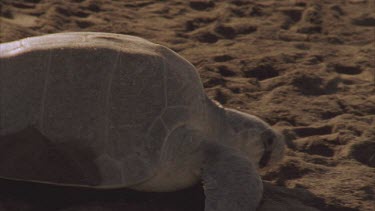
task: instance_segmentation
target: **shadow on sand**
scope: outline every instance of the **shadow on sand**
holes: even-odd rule
[[[62,211],[122,211],[126,210],[133,211],[204,211],[204,195],[202,185],[197,185],[191,188],[175,192],[165,193],[153,193],[139,192],[126,189],[110,190],[94,190],[82,188],[59,187],[48,185],[17,181],[11,181],[4,179],[0,179],[0,211],[51,211],[55,210]],[[306,190],[298,188],[290,189],[283,187],[273,185],[265,182],[265,187],[264,198],[258,210],[261,211],[297,211],[303,210],[308,211],[315,211],[319,210],[326,211],[354,211],[355,209],[348,208],[326,204],[324,199],[318,197]]]

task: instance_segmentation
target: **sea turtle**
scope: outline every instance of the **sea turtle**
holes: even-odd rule
[[[84,170],[90,171],[90,174],[78,179],[71,175],[54,177],[50,171],[48,176],[41,176],[36,173],[26,173],[36,171],[32,165],[28,171],[20,171],[14,163],[1,162],[0,175],[3,179],[11,179],[55,185],[86,187],[96,189],[129,188],[141,191],[173,191],[188,187],[202,179],[206,198],[204,211],[244,211],[255,210],[262,196],[262,183],[257,171],[258,166],[266,166],[281,159],[284,147],[282,136],[257,117],[228,108],[224,108],[208,98],[204,92],[200,79],[193,65],[168,48],[137,37],[117,34],[86,32],[67,32],[28,38],[0,45],[0,82],[1,88],[0,99],[0,136],[4,139],[7,135],[30,128],[37,130],[51,142],[46,154],[52,154],[58,149]],[[21,156],[21,152],[7,155],[6,160],[17,160],[17,156]],[[20,150],[24,153],[35,153],[39,150],[29,146],[30,150]],[[88,166],[93,167],[97,170],[88,170]]]

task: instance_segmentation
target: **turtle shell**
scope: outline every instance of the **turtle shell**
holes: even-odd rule
[[[69,161],[78,169],[93,165],[96,170],[91,171],[94,176],[78,179],[50,176],[22,171],[17,169],[9,170],[14,166],[20,166],[16,162],[28,162],[28,159],[14,159],[12,164],[1,163],[0,176],[33,181],[63,184],[86,185],[100,187],[125,187],[139,183],[152,177],[159,165],[164,145],[170,134],[178,128],[202,128],[206,117],[205,106],[206,97],[199,77],[195,69],[191,64],[171,50],[137,37],[105,33],[80,32],[78,33],[61,33],[29,38],[0,45],[0,118],[0,133],[3,141],[8,135],[30,128],[37,130],[47,140],[34,145],[29,143],[28,151],[39,151],[43,149],[45,153],[39,153],[39,161],[46,159],[45,154],[53,153],[60,157],[68,157],[62,162],[55,163],[65,169],[64,163]],[[12,153],[8,153],[8,160],[12,157],[20,157],[23,151],[13,146]],[[91,156],[81,156],[88,153]],[[39,165],[36,160],[33,165]]]

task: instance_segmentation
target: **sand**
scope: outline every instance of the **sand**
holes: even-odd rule
[[[197,67],[207,94],[227,107],[235,108],[258,116],[282,130],[287,139],[288,147],[285,159],[279,165],[261,172],[265,185],[264,199],[259,210],[319,210],[334,211],[375,210],[375,9],[375,2],[371,0],[288,0],[280,1],[230,0],[224,1],[198,0],[140,1],[78,0],[57,1],[49,0],[1,0],[0,41],[5,42],[31,36],[64,31],[97,31],[136,35],[169,47],[188,59]],[[18,210],[101,211],[128,210],[141,211],[195,211],[204,209],[204,196],[200,185],[175,193],[141,193],[124,190],[120,191],[91,193],[80,190],[48,190],[48,187],[30,186],[14,188],[16,184],[2,184],[0,197],[0,211]]]

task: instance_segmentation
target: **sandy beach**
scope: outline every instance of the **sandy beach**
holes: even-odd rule
[[[0,42],[7,42],[27,37],[59,32],[78,31],[108,32],[138,36],[169,47],[188,60],[197,68],[207,95],[226,107],[233,108],[258,116],[284,133],[288,147],[284,161],[276,166],[261,171],[265,187],[264,197],[259,211],[297,211],[301,210],[318,211],[375,211],[375,0],[244,0],[170,0],[166,1],[140,0],[119,1],[101,0],[1,0],[0,5]],[[51,190],[47,187],[0,183],[0,211],[38,211],[42,210],[75,211],[115,211],[119,210],[140,211],[204,211],[204,194],[200,184],[188,189],[173,193],[143,193],[125,190],[92,193],[88,191],[67,189]],[[19,140],[38,139],[38,135],[29,130],[30,134],[12,137]]]

